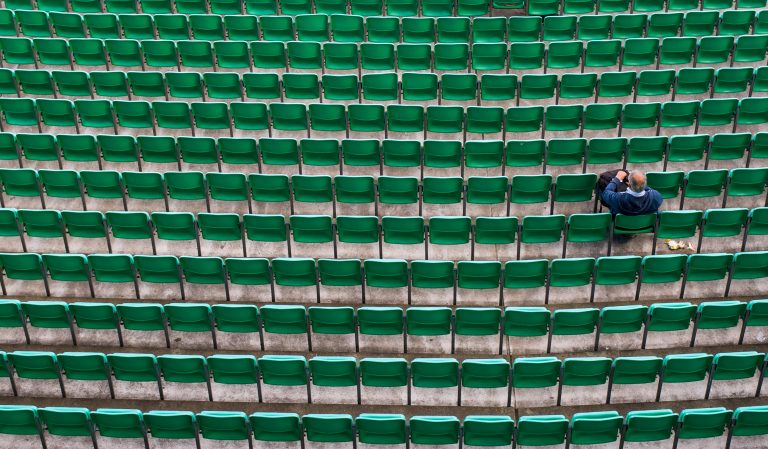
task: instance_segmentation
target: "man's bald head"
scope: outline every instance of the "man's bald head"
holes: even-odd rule
[[[647,186],[647,182],[645,174],[642,171],[636,170],[631,172],[629,180],[629,186],[632,191],[638,193],[643,192]]]

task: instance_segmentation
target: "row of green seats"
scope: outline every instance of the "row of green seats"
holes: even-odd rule
[[[79,38],[75,39],[10,37],[0,37],[3,62],[10,65],[88,67],[124,70],[128,69],[161,68],[173,70],[190,69],[247,69],[282,69],[319,71],[431,71],[517,71],[539,73],[544,70],[590,70],[599,68],[650,69],[667,66],[694,65],[756,66],[765,64],[768,35],[744,35],[736,38],[728,36],[646,38],[580,41],[537,42],[491,43],[403,43],[399,44],[366,42],[361,43],[292,41],[288,42],[264,41],[147,40]]]
[[[324,351],[336,353],[408,352],[412,353],[501,354],[512,351],[519,355],[599,350],[635,350],[658,345],[659,338],[670,339],[663,347],[703,347],[715,345],[743,345],[757,344],[768,325],[768,299],[748,302],[730,301],[702,302],[697,306],[687,302],[657,303],[650,305],[607,306],[602,308],[556,309],[551,312],[543,307],[515,307],[497,308],[459,307],[454,310],[447,307],[362,307],[281,305],[217,304],[187,304],[125,303],[114,305],[110,303],[0,300],[0,340],[4,344],[44,344],[42,333],[59,328],[64,335],[59,341],[74,345],[177,348],[183,345],[168,336],[171,331],[174,336],[205,332],[207,340],[199,348],[233,349],[231,343],[235,337],[250,334],[238,350],[273,350]],[[413,263],[412,270],[424,271],[424,264]],[[160,339],[150,338],[159,333]]]
[[[645,97],[676,96],[717,96],[750,97],[768,93],[768,66],[756,67],[739,67],[714,69],[710,67],[686,68],[678,70],[651,70],[622,72],[547,74],[500,74],[448,73],[440,75],[426,72],[386,73],[347,74],[275,73],[175,72],[133,71],[61,71],[0,69],[0,94],[12,96],[62,95],[73,97],[141,97],[163,99],[257,100],[267,102],[320,102],[321,98],[326,102],[437,102],[444,104],[493,105],[562,100],[591,102],[612,99],[641,100]]]
[[[605,13],[625,13],[630,11],[634,13],[643,13],[663,11],[673,11],[706,10],[725,10],[733,8],[743,9],[748,8],[763,8],[766,4],[761,0],[737,0],[735,6],[733,0],[703,0],[700,5],[700,1],[695,0],[576,0],[527,0],[527,14],[534,15],[580,14]],[[504,0],[495,0],[494,3]]]
[[[597,211],[597,174],[521,175],[491,177],[469,176],[466,183],[462,177],[436,177],[354,176],[252,174],[184,171],[150,172],[96,170],[0,169],[0,180],[6,208],[17,204],[25,208],[85,210],[136,210],[150,204],[131,202],[135,200],[156,201],[155,208],[167,211],[199,211],[252,213],[254,200],[259,213],[346,215],[496,216],[587,213]],[[648,185],[670,201],[665,210],[694,209],[704,203],[710,209],[727,206],[763,206],[768,168],[743,168],[730,170],[693,170],[687,173],[676,171],[648,173]],[[155,156],[165,156],[172,161],[174,154],[157,151]],[[111,201],[100,206],[98,200]],[[318,159],[326,155],[316,152]],[[685,208],[686,198],[691,204]]]
[[[513,107],[509,108],[486,106],[438,106],[404,105],[312,103],[308,106],[302,103],[212,102],[92,100],[39,99],[27,98],[0,98],[3,127],[11,126],[30,127],[41,131],[41,125],[54,126],[85,134],[92,133],[88,128],[119,131],[123,128],[146,130],[147,134],[188,132],[192,134],[210,132],[261,134],[266,137],[270,134],[274,137],[324,137],[345,138],[352,133],[386,133],[419,140],[437,135],[470,140],[486,138],[521,137],[526,133],[531,137],[571,137],[568,133],[596,133],[600,137],[669,134],[676,134],[685,129],[704,131],[703,127],[712,127],[717,131],[738,132],[759,131],[768,120],[768,97],[738,99],[730,98],[658,103],[612,103]]]
[[[264,447],[287,442],[317,443],[336,448],[348,447],[352,444],[381,445],[404,445],[408,444],[493,446],[507,448],[513,444],[529,446],[597,444],[644,443],[654,442],[670,445],[673,439],[694,445],[722,443],[711,447],[726,449],[725,439],[734,444],[757,443],[767,435],[768,409],[764,406],[740,407],[734,411],[721,407],[682,410],[679,414],[668,409],[632,411],[623,416],[614,411],[577,413],[569,420],[563,415],[520,416],[516,422],[509,416],[472,415],[461,420],[452,416],[414,416],[407,419],[404,415],[390,414],[331,415],[258,412],[249,416],[241,412],[204,411],[196,414],[183,411],[147,411],[103,408],[91,411],[85,408],[17,406],[0,406],[0,416],[8,424],[2,428],[3,440],[12,440],[21,436],[59,441],[95,439],[97,434],[107,441],[114,439],[121,442],[161,439],[171,439],[180,447],[193,448],[200,444],[251,443]]]
[[[607,286],[620,286],[608,289],[611,299],[695,298],[703,293],[695,291],[696,286],[709,286],[705,298],[766,294],[765,286],[758,286],[768,275],[766,252],[743,252],[734,254],[722,253],[681,255],[623,256],[555,259],[550,262],[544,259],[500,261],[415,261],[411,264],[399,259],[316,259],[299,257],[267,259],[263,258],[230,258],[157,255],[99,254],[60,254],[0,253],[5,284],[3,294],[11,296],[114,297],[121,295],[134,298],[177,300],[248,300],[309,303],[335,301],[352,303],[387,304],[423,303],[494,306],[589,302]],[[105,296],[93,294],[99,287]],[[234,299],[233,290],[240,292]]]
[[[290,16],[315,13],[328,14],[346,14],[350,12],[355,15],[370,16],[379,16],[385,13],[383,0],[248,0],[240,1],[220,0],[104,0],[103,5],[101,0],[10,0],[5,2],[5,7],[18,10],[38,10],[52,12],[100,13],[105,12],[118,13],[177,14],[215,14],[282,15]],[[489,13],[489,0],[386,0],[386,14],[392,16],[415,16],[419,14],[432,17],[463,16],[481,16]]]
[[[88,14],[0,9],[0,36],[119,39],[130,39],[207,40],[264,41],[364,42],[395,43],[399,42],[422,43],[432,42],[449,43],[532,42],[543,41],[644,38],[655,37],[764,34],[768,29],[768,13],[751,10],[705,11],[618,15],[550,16],[544,18],[527,16],[469,18],[465,17],[418,18],[374,17],[340,14],[312,14],[289,16],[210,15],[206,14],[181,15],[177,14]]]
[[[764,250],[768,207],[750,209],[742,208],[672,211],[637,217],[618,215],[613,220],[609,213],[574,213],[567,217],[561,214],[500,217],[439,216],[360,216],[338,215],[335,219],[329,215],[277,215],[255,214],[174,212],[72,211],[29,209],[0,209],[0,252],[87,253],[130,253],[156,255],[253,257],[372,258],[394,258],[442,260],[489,260],[555,258],[566,256],[601,256],[626,253],[621,244],[612,243],[612,237],[620,235],[644,235],[652,244],[648,252],[654,254],[658,251],[657,240],[691,239],[689,250],[697,252]]]
[[[535,175],[567,167],[569,174],[586,172],[599,172],[606,168],[645,168],[650,172],[674,171],[678,162],[690,170],[729,162],[734,168],[730,175],[740,177],[740,195],[746,195],[747,173],[760,174],[753,170],[742,171],[738,166],[761,168],[768,157],[768,132],[754,133],[721,133],[710,135],[646,136],[607,138],[534,139],[528,140],[468,140],[464,143],[454,140],[340,139],[232,138],[149,136],[90,134],[0,133],[0,162],[6,168],[33,166],[42,168],[79,170],[86,195],[99,187],[89,180],[95,169],[125,171],[203,170],[209,176],[220,170],[233,188],[244,183],[231,175],[296,173],[360,176],[464,176],[467,180],[474,175],[497,176]],[[8,195],[37,196],[41,191],[27,195],[11,192],[33,189],[36,184],[33,173],[4,170],[3,182],[9,186]],[[668,182],[656,177],[674,175],[658,173],[651,176],[651,185],[662,192],[666,198],[676,197],[679,189],[666,190],[670,187],[681,186],[684,176],[679,172]],[[286,192],[289,180],[283,175],[280,190]],[[260,176],[255,184],[281,178]],[[100,181],[99,185],[110,186],[115,182]],[[209,186],[217,184],[216,180],[208,179]],[[18,175],[25,186],[14,180]],[[104,179],[119,176],[103,174]],[[255,195],[257,202],[266,200]]]
[[[317,356],[307,360],[304,356],[272,355],[215,355],[206,358],[200,355],[105,354],[101,353],[15,351],[10,353],[0,352],[0,383],[10,384],[14,395],[21,397],[47,397],[124,398],[121,389],[131,383],[136,395],[143,390],[146,396],[156,396],[159,388],[163,400],[214,401],[213,384],[222,389],[244,389],[245,393],[239,402],[290,403],[369,404],[380,403],[371,390],[399,399],[402,390],[408,393],[407,405],[480,406],[514,407],[527,406],[525,396],[539,395],[538,407],[556,405],[586,405],[610,403],[609,392],[642,388],[656,390],[656,401],[677,397],[691,400],[760,396],[767,355],[756,351],[668,355],[664,357],[577,357],[561,360],[555,357],[520,357],[508,362],[505,358],[457,360],[453,358],[415,358],[408,362],[402,358],[363,358],[358,362],[355,357],[333,356]],[[109,385],[121,383],[97,394],[70,381]],[[258,398],[249,397],[255,385],[261,393]],[[493,395],[485,404],[481,399],[490,389]],[[728,396],[734,385],[742,386],[733,396]],[[588,394],[577,395],[580,390],[589,390]]]

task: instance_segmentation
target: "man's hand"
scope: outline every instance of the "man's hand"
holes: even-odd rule
[[[620,180],[622,182],[624,182],[625,178],[628,176],[628,172],[621,170],[616,174],[616,178]]]

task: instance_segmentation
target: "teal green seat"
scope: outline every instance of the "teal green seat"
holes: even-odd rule
[[[726,432],[726,428],[731,419],[733,412],[722,407],[714,408],[686,409],[680,412],[677,434],[678,438],[683,440],[712,438],[721,436]]]
[[[322,443],[333,443],[350,442],[354,439],[353,430],[353,419],[351,415],[341,414],[307,414],[302,417],[302,424],[306,433],[306,437],[308,441]]]
[[[358,439],[361,443],[368,444],[405,444],[407,438],[406,421],[404,415],[388,414],[380,414],[362,413],[355,419],[355,423],[358,433]]]
[[[249,420],[251,424],[255,441],[274,442],[299,442],[302,438],[302,433],[299,415],[294,413],[281,413],[260,412],[250,415]]]
[[[357,373],[357,363],[355,357],[317,356],[309,360],[309,370],[311,378],[311,382],[314,387],[354,387],[358,384]],[[340,392],[343,390],[336,390]]]
[[[609,412],[576,413],[572,418],[571,425],[570,441],[574,444],[603,444],[617,441],[619,437],[619,432],[623,422],[623,417],[614,411]]]
[[[560,445],[564,443],[569,426],[569,421],[562,415],[542,415],[540,416],[524,416],[518,419],[516,439],[519,444],[524,445],[540,446],[551,445]]]
[[[416,444],[456,444],[459,440],[459,435],[460,423],[457,417],[449,416],[414,416],[409,419],[410,429],[410,441]]]
[[[258,362],[262,375],[264,385],[289,386],[295,386],[306,385],[308,381],[307,364],[306,359],[302,356],[265,355],[259,358]]]

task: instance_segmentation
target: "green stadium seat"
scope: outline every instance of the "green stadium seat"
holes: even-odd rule
[[[95,427],[98,431],[99,435],[103,437],[105,442],[109,442],[121,438],[129,444],[143,440],[147,431],[141,411],[134,409],[120,409],[101,408],[91,411],[91,418]]]
[[[714,408],[686,409],[681,411],[679,418],[677,432],[678,446],[683,448],[694,447],[703,441],[720,442],[727,439],[727,427],[733,412],[722,407]]]
[[[744,443],[748,445],[761,438],[764,433],[762,426],[765,421],[765,411],[764,407],[758,406],[750,407],[737,407],[732,416],[731,431],[730,437],[732,442],[738,445]]]
[[[299,257],[325,257],[329,258],[335,255],[334,251],[332,217],[325,215],[292,215],[289,220],[292,233],[291,246],[292,256]]]
[[[130,304],[121,304],[117,306],[118,313],[122,326],[121,328],[124,345],[129,346],[145,345],[151,347],[168,347],[169,343],[167,335],[167,319],[163,307],[158,304],[151,304],[132,303]]]
[[[503,327],[503,331],[506,338],[508,347],[512,348],[522,354],[533,353],[542,353],[546,351],[548,342],[549,328],[551,320],[550,312],[545,307],[508,307],[504,309]]]
[[[512,418],[507,416],[474,416],[470,415],[465,417],[463,421],[463,432],[464,444],[471,445],[477,445],[480,443],[502,446],[507,446],[511,444],[514,431],[514,422]]]
[[[0,262],[4,271],[4,276],[3,280],[7,295],[13,296],[35,294],[41,296],[49,296],[49,290],[45,280],[46,274],[41,256],[34,253],[5,253],[0,255]]]
[[[319,214],[332,208],[333,199],[332,178],[329,176],[313,175],[292,175],[291,180],[294,202],[293,209],[295,214]],[[304,154],[305,159],[311,155]]]
[[[312,302],[317,302],[317,275],[315,261],[309,258],[300,258],[277,258],[272,261],[272,269],[274,276],[274,296],[281,301],[297,301],[306,300]]]
[[[245,298],[273,298],[271,290],[271,284],[272,280],[269,268],[269,261],[264,258],[226,258],[225,264],[229,278],[228,286],[231,300],[235,301],[240,300],[241,302]]]
[[[42,252],[46,251],[59,252],[67,252],[67,246],[60,212],[56,210],[48,210],[22,209],[18,211],[18,219],[19,225],[24,233],[24,239],[27,251],[34,252]]]
[[[31,344],[51,344],[56,341],[61,342],[69,342],[76,343],[74,330],[72,324],[72,317],[67,303],[55,301],[25,301],[20,305],[27,323],[28,340]],[[6,254],[2,258],[6,260]]]
[[[767,309],[765,300],[752,300],[747,304],[746,315],[744,316],[743,331],[743,335],[741,338],[741,344],[750,344],[753,342],[758,341],[761,330],[767,323],[765,315]]]
[[[93,440],[95,436],[89,410],[85,408],[73,407],[46,407],[39,410],[45,432],[40,432],[47,442],[50,441],[52,445],[59,444],[90,444]]]
[[[361,404],[394,404],[405,405],[408,401],[408,365],[405,359],[399,358],[365,358],[360,360]]]
[[[184,299],[184,294],[179,263],[175,256],[162,256],[140,255],[133,258],[139,275],[139,294],[142,299],[178,298]]]
[[[447,307],[409,307],[406,311],[406,327],[407,343],[409,350],[418,353],[425,353],[430,352],[448,354],[453,353],[452,310]]]
[[[593,273],[595,266],[595,260],[591,258],[575,258],[571,259],[554,259],[550,267],[549,282],[548,303],[578,302],[580,300],[585,300],[592,297],[592,291]]]
[[[733,269],[731,276],[729,288],[725,295],[732,296],[754,294],[762,294],[762,287],[756,287],[760,285],[759,281],[755,284],[756,280],[763,278],[765,274],[765,265],[762,259],[766,252],[749,252],[747,253],[737,253],[734,257]]]
[[[317,268],[320,281],[319,294],[320,302],[344,302],[352,298],[358,298],[362,296],[363,292],[363,284],[362,265],[359,259],[319,259]]]
[[[227,400],[234,397],[244,397],[259,400],[259,372],[256,357],[251,355],[233,355],[215,354],[207,358],[208,369],[211,373],[213,379],[210,383],[213,400]]]
[[[466,215],[477,218],[481,216],[501,218],[507,214],[507,192],[509,189],[509,179],[505,176],[485,177],[475,176],[471,176],[467,179],[466,190]]]
[[[518,419],[516,439],[523,445],[560,445],[564,443],[569,426],[568,420],[562,415],[543,415],[539,416],[524,416]]]
[[[599,317],[599,309],[591,308],[573,309],[557,310],[552,313],[550,352],[567,352],[577,350],[590,350],[594,348],[597,335],[596,328]]]
[[[353,176],[343,175],[334,177],[336,208],[337,215],[364,216],[368,216],[375,215],[376,192],[375,179],[371,176]]]
[[[567,227],[566,231],[565,252],[566,256],[579,257],[608,254],[610,228],[612,223],[612,216],[608,213],[592,213],[590,214],[573,214],[568,217]]]
[[[294,403],[303,403],[308,402],[308,388],[309,376],[307,360],[302,356],[278,355],[266,355],[259,358],[258,362],[262,375],[262,401],[269,403],[287,402]]]
[[[5,168],[0,170],[0,183],[2,181],[4,206],[9,207],[40,208],[44,208],[42,201],[42,197],[43,187],[36,171],[31,169],[13,169]]]
[[[740,320],[743,319],[746,311],[746,303],[735,301],[721,301],[717,302],[704,302],[700,304],[697,310],[696,321],[696,332],[694,336],[693,345],[698,346],[715,345],[721,342],[724,344],[731,344],[739,340],[741,331]]]
[[[659,397],[662,401],[668,398],[672,400],[693,399],[699,399],[705,397],[708,383],[707,379],[711,364],[713,359],[713,355],[698,353],[693,354],[671,355],[665,357],[664,359],[662,380],[663,384],[661,388]],[[674,384],[686,383],[687,385],[676,385]]]
[[[0,414],[7,424],[3,430],[3,434],[4,438],[12,438],[16,440],[20,443],[27,443],[35,445],[42,445],[40,430],[42,425],[39,417],[37,407],[31,406],[6,405],[0,408]]]
[[[575,213],[583,213],[594,212],[596,205],[595,192],[595,186],[597,182],[597,175],[590,173],[588,174],[561,174],[557,176],[553,188],[553,213],[559,213],[567,215]]]
[[[115,343],[119,347],[121,339],[119,331],[119,327],[117,311],[114,305],[106,303],[71,303],[69,307],[74,319],[76,340],[85,345],[96,345],[108,343]]]
[[[656,401],[662,363],[662,359],[654,356],[640,356],[638,357],[618,357],[613,360],[611,379],[611,387],[608,402],[614,404],[632,402],[637,400]]]
[[[298,170],[299,160],[299,155],[297,141],[290,139],[279,139],[263,138],[259,140],[259,148],[262,159],[262,174],[280,174],[284,170],[291,170],[295,165]],[[280,178],[272,178],[276,180]]]
[[[708,292],[706,296],[711,297],[721,296],[725,294],[722,289],[723,285],[727,283],[728,272],[731,267],[733,258],[731,254],[717,253],[709,254],[694,254],[689,256],[686,279],[685,291],[683,295],[684,298],[689,298],[697,295],[696,288],[707,288]]]
[[[663,303],[653,304],[649,307],[648,318],[646,324],[646,334],[644,344],[644,348],[654,348],[673,347],[679,345],[690,345],[692,334],[691,323],[694,318],[696,311],[696,307],[686,302],[682,303]]]
[[[248,177],[249,184],[253,201],[253,212],[260,214],[273,214],[288,215],[291,213],[290,202],[291,198],[290,183],[289,177],[285,175],[274,175],[251,173]]]
[[[380,258],[379,243],[380,234],[378,217],[374,216],[338,216],[336,220],[336,234],[337,238],[336,249],[336,256],[339,258],[358,258],[371,259]]]
[[[700,252],[723,251],[729,251],[734,252],[741,249],[741,242],[733,242],[733,240],[739,239],[743,241],[742,233],[745,228],[748,217],[748,209],[729,208],[727,209],[710,209],[705,212],[701,227],[699,250]]]
[[[544,60],[545,47],[543,43],[539,42],[515,42],[513,41],[509,48],[509,69],[514,71],[519,76],[520,72],[543,73],[546,62]],[[476,64],[472,64],[475,69],[484,69],[487,67],[491,69],[499,70],[503,69],[503,61],[499,61],[497,56],[497,63],[492,65],[488,63],[480,67]],[[510,34],[509,39],[512,40],[514,36]],[[537,28],[536,33],[539,33]]]
[[[504,288],[503,293],[505,305],[545,304],[547,297],[547,289],[546,288],[549,271],[548,261],[545,259],[510,261],[505,264],[504,275]]]
[[[355,340],[356,321],[353,308],[349,307],[317,307],[313,306],[308,309],[311,335],[314,349],[318,351],[326,351],[339,352],[339,349],[346,349],[347,352],[356,352],[356,346]],[[360,269],[358,264],[358,274]]]
[[[410,366],[411,385],[410,394],[410,405],[449,405],[458,404],[459,390],[459,363],[456,359],[448,358],[416,358],[411,361]],[[419,444],[414,439],[413,419],[411,424],[412,442]],[[430,433],[425,430],[424,436]]]
[[[561,389],[559,403],[563,405],[590,404],[605,404],[609,388],[608,380],[612,364],[612,359],[603,357],[581,357],[579,358],[567,358],[563,360],[562,368]]]
[[[474,260],[482,260],[517,259],[517,247],[515,244],[518,225],[518,219],[515,217],[477,217],[475,225],[474,242]]]
[[[623,422],[623,418],[616,411],[608,411],[604,412],[597,412],[577,413],[573,415],[571,421],[569,442],[574,445],[601,444],[613,443],[619,440],[619,435]]]
[[[505,407],[509,402],[509,394],[510,364],[506,360],[492,359],[474,359],[472,360],[464,360],[461,365],[461,386],[462,390],[461,401],[462,405],[470,406],[474,404],[492,404]]]
[[[94,292],[91,283],[91,275],[86,256],[79,254],[43,254],[43,261],[48,278],[48,288],[51,296],[88,297],[94,297]]]
[[[310,391],[311,389],[312,402],[321,403],[341,403],[354,404],[358,402],[357,391],[358,380],[357,363],[354,357],[326,356],[316,356],[309,361],[309,371],[311,378]],[[331,433],[330,427],[326,433]],[[314,432],[325,433],[318,430]]]
[[[258,311],[256,306],[244,304],[216,304],[212,306],[213,319],[216,326],[216,332],[217,348],[242,348],[261,349],[261,344],[259,335],[259,326]]]
[[[183,348],[206,348],[215,347],[215,339],[213,327],[213,320],[211,308],[208,304],[169,304],[164,306],[164,311],[168,319],[169,325],[168,332],[172,347]]]
[[[209,381],[208,366],[204,357],[200,356],[180,355],[160,355],[157,359],[163,378],[163,388],[164,398],[168,399],[177,398],[183,398],[186,400],[211,400],[209,394]]]
[[[51,352],[21,351],[15,351],[7,354],[9,367],[14,371],[13,379],[17,395],[21,397],[47,397],[60,398],[66,396],[60,364],[55,354]]]
[[[359,327],[358,338],[360,351],[385,352],[397,352],[404,351],[404,313],[402,309],[398,307],[363,307],[358,309],[357,318]]]
[[[454,346],[455,353],[500,353],[501,349],[499,335],[500,326],[501,310],[497,308],[458,308],[455,315]]]
[[[602,72],[599,81],[597,88],[597,96],[598,100],[603,99],[607,101],[626,99],[634,96],[634,88],[636,81],[638,75],[634,72]]]
[[[241,412],[226,412],[204,411],[196,415],[196,419],[201,430],[202,442],[207,443],[206,439],[212,443],[224,441],[232,442],[246,443],[250,441],[250,430],[246,414]]]
[[[632,443],[661,442],[666,443],[671,440],[673,430],[677,422],[677,413],[673,413],[672,410],[645,410],[629,412],[624,420],[624,441]]]
[[[143,414],[143,417],[153,438],[159,439],[187,440],[185,444],[197,443],[199,436],[198,434],[199,430],[194,413],[183,411],[151,411]]]
[[[520,250],[519,259],[525,259],[557,257],[562,257],[563,247],[562,237],[565,226],[565,215],[543,215],[541,216],[526,216],[522,219],[520,237]]]
[[[731,207],[746,207],[754,205],[754,199],[761,203],[761,198],[765,191],[763,180],[766,174],[764,170],[759,168],[736,168],[729,171],[729,176],[727,189],[726,206]]]
[[[456,301],[456,305],[481,306],[501,305],[501,299],[500,290],[501,282],[500,278],[502,269],[501,263],[497,261],[460,261],[457,265],[457,278]]]
[[[88,256],[88,264],[93,275],[91,282],[96,297],[104,297],[108,296],[114,298],[135,299],[139,297],[136,282],[135,268],[132,256],[125,254],[92,254]]]
[[[707,389],[707,398],[742,397],[750,397],[759,395],[759,385],[762,375],[761,369],[764,365],[765,354],[753,351],[741,352],[719,353],[714,356],[710,373],[710,384]]]
[[[24,344],[28,342],[26,327],[26,320],[23,315],[20,301],[10,299],[0,300],[0,332],[0,337],[5,344]],[[10,387],[10,384],[6,387]]]
[[[585,40],[591,40],[608,39],[611,31],[612,23],[612,17],[609,15],[601,15],[597,16],[589,15],[583,15],[578,18],[577,38]]]
[[[309,344],[307,335],[307,317],[305,308],[303,306],[291,305],[272,305],[270,304],[260,307],[260,314],[263,327],[263,344],[265,350],[275,350],[279,348],[306,348]]]
[[[110,241],[112,249],[115,253],[133,253],[154,254],[155,250],[154,240],[154,235],[151,227],[149,214],[142,212],[108,212],[105,214],[106,222],[111,232]]]
[[[411,285],[410,300],[410,304],[417,305],[447,305],[452,304],[454,299],[455,279],[455,267],[453,261],[444,260],[416,260],[411,262],[410,267]]]
[[[558,384],[560,377],[562,362],[555,357],[538,357],[534,358],[518,357],[512,363],[513,406],[527,406],[535,404],[544,405],[556,405],[558,401]],[[522,428],[519,427],[518,432],[522,432]]]
[[[638,256],[616,256],[612,257],[600,257],[596,260],[594,280],[594,289],[592,301],[598,302],[623,300],[630,301],[636,299],[639,286],[639,277],[642,259]]]
[[[262,444],[268,444],[271,442],[293,442],[297,444],[302,438],[302,433],[299,414],[289,413],[260,412],[249,415],[249,421],[253,430],[254,440],[258,441]]]

